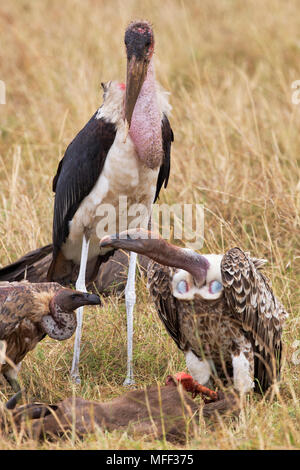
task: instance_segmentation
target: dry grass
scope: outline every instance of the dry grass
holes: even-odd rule
[[[221,426],[213,432],[203,426],[198,438],[188,444],[187,448],[253,449],[300,448],[299,367],[292,364],[293,342],[300,338],[299,293],[300,270],[299,231],[300,184],[299,160],[300,150],[300,107],[291,103],[291,83],[300,77],[300,21],[298,0],[257,2],[253,0],[175,1],[105,1],[53,0],[43,1],[16,0],[0,6],[0,29],[2,37],[0,53],[0,77],[7,85],[7,104],[0,107],[0,264],[5,265],[26,252],[50,241],[53,200],[51,181],[66,146],[101,102],[100,82],[125,76],[125,64],[123,41],[124,28],[132,18],[147,18],[153,22],[156,36],[156,60],[157,76],[165,88],[170,90],[173,109],[171,120],[176,139],[172,154],[172,172],[168,189],[161,198],[165,202],[203,202],[205,206],[205,251],[219,252],[237,245],[269,260],[268,271],[276,292],[290,313],[285,333],[286,357],[280,396],[272,403],[251,399],[239,422]],[[86,398],[106,400],[123,392],[122,384],[126,362],[126,324],[123,300],[109,298],[100,311],[91,311],[86,315],[81,366],[83,384],[75,393]],[[135,371],[138,385],[162,381],[166,374],[185,368],[183,358],[166,334],[149,302],[145,285],[140,280],[135,320]],[[72,340],[60,343],[46,339],[24,361],[21,377],[31,396],[46,401],[56,401],[73,392],[68,375],[72,352]],[[124,432],[91,436],[83,441],[63,441],[40,445],[29,441],[19,442],[18,437],[2,438],[0,448],[73,448],[134,449],[167,447],[163,442],[134,440]]]

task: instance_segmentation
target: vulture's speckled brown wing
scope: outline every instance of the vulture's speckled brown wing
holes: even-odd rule
[[[11,335],[18,324],[23,317],[23,307],[25,302],[28,301],[26,293],[26,282],[22,283],[15,283],[1,282],[0,285],[0,340],[6,339],[10,335]]]
[[[178,300],[173,295],[171,287],[171,274],[172,268],[166,267],[152,261],[150,261],[148,268],[148,283],[152,298],[155,304],[158,314],[166,329],[180,350],[184,350],[185,344],[184,340],[181,335],[178,314],[179,310]]]
[[[280,372],[282,343],[281,344],[282,329],[284,321],[288,315],[280,303],[273,294],[270,284],[266,277],[257,269],[256,265],[246,253],[236,247],[228,251],[223,257],[221,267],[225,298],[237,320],[241,321],[244,331],[253,344],[255,356],[255,377],[258,382],[256,385],[257,390],[265,391],[274,381]]]
[[[35,297],[37,293],[45,293],[49,292],[50,295],[56,291],[60,290],[61,286],[57,283],[40,283],[32,284],[26,281],[22,282],[0,282],[0,339],[7,339],[14,331],[17,325],[25,318],[29,321],[39,321],[41,317],[41,312],[33,307]]]

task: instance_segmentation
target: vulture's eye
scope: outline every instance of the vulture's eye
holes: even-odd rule
[[[185,280],[181,280],[177,285],[176,290],[177,288],[178,293],[183,294],[187,292],[188,292],[189,288],[188,284]]]
[[[215,294],[221,291],[223,286],[222,285],[219,281],[213,280],[215,281],[210,282],[209,289],[209,290],[211,294]]]

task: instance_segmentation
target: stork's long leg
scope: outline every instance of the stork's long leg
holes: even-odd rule
[[[133,252],[130,252],[130,256],[127,282],[125,290],[125,300],[127,316],[127,375],[123,385],[129,385],[134,384],[133,371],[132,361],[133,351],[133,311],[136,300],[135,285],[135,279],[137,258],[137,254]]]
[[[77,320],[77,326],[75,336],[74,349],[72,365],[71,374],[72,379],[77,383],[80,384],[79,366],[80,352],[81,335],[82,329],[83,307],[79,307],[76,312]],[[86,238],[86,234],[83,235],[80,268],[78,278],[76,282],[76,289],[83,292],[87,292],[85,282],[87,262],[88,256],[89,244],[90,240]]]

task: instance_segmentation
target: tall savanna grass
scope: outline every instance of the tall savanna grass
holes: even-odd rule
[[[6,104],[0,106],[0,265],[6,265],[25,253],[51,241],[53,201],[51,182],[66,147],[101,103],[100,81],[125,78],[124,28],[132,19],[145,18],[153,23],[156,41],[155,59],[157,78],[170,93],[173,110],[170,120],[175,134],[170,182],[160,202],[204,203],[205,212],[205,241],[202,252],[220,252],[238,245],[255,256],[269,259],[266,269],[276,293],[290,313],[284,335],[285,357],[279,396],[272,402],[251,398],[239,421],[222,423],[213,430],[202,426],[198,437],[188,443],[187,448],[254,449],[294,449],[300,447],[300,366],[291,359],[297,357],[294,340],[300,339],[299,291],[300,273],[299,215],[300,201],[300,106],[292,103],[292,82],[300,78],[300,18],[298,0],[267,0],[260,2],[253,0],[166,0],[162,2],[154,0],[86,0],[44,1],[14,0],[0,4],[0,79],[6,83]],[[123,298],[106,298],[101,309],[88,311],[85,317],[81,361],[82,385],[74,390],[69,377],[73,340],[59,343],[46,338],[24,361],[20,377],[32,399],[54,402],[74,393],[87,399],[106,400],[125,392],[122,384],[126,367],[126,318]],[[167,335],[149,301],[145,280],[138,282],[138,301],[135,313],[134,359],[137,385],[163,382],[166,374],[186,368],[183,357]],[[83,448],[124,449],[163,448],[167,444],[142,438],[138,440],[123,432],[95,434],[82,441],[68,440],[41,444],[11,436],[1,436],[0,449],[30,448]],[[1,401],[10,395],[10,389],[2,382],[0,396]]]

